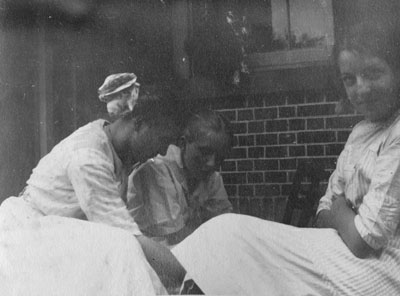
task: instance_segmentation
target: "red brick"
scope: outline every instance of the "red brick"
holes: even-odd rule
[[[278,170],[279,168],[279,161],[277,160],[261,159],[263,160],[254,160],[255,171],[256,170],[260,171],[267,170]]]
[[[289,146],[289,156],[305,156],[305,146]]]
[[[260,108],[254,110],[254,115],[256,120],[274,119],[277,118],[277,108]]]
[[[322,145],[307,145],[307,156],[323,156],[324,154],[324,146]]]
[[[279,196],[280,194],[280,186],[278,185],[255,185],[255,195],[258,196]]]
[[[292,144],[296,143],[296,134],[292,133],[282,133],[280,134],[279,135],[279,143],[280,145],[287,144]]]
[[[287,181],[287,176],[285,172],[265,172],[264,174],[264,178],[266,183],[286,183]]]
[[[325,153],[327,156],[330,155],[339,155],[343,149],[344,148],[344,144],[328,144],[326,145],[325,146]]]
[[[279,162],[279,170],[292,170],[297,168],[297,163],[296,159],[292,158],[288,158],[286,159],[280,159]]]
[[[247,133],[247,123],[245,122],[232,122],[231,125],[232,130],[233,134],[243,134]]]
[[[336,139],[335,132],[331,131],[312,131],[308,132],[302,132],[298,133],[297,137],[298,143],[319,143],[336,142]]]
[[[239,185],[239,196],[254,196],[254,186],[252,185]]]
[[[299,117],[319,116],[324,115],[334,115],[335,113],[335,104],[320,104],[316,105],[312,105],[298,106],[297,113]]]
[[[240,171],[250,171],[254,169],[254,165],[252,160],[239,160],[237,163],[237,170]]]
[[[229,155],[228,159],[232,159],[245,158],[247,157],[247,148],[233,148],[231,151],[230,155]]]
[[[234,185],[237,184],[241,184],[246,183],[246,174],[244,173],[221,173],[221,174],[223,178],[224,184]]]
[[[294,120],[289,120],[289,129],[290,131],[295,130],[305,130],[305,120],[303,119],[292,119]]]
[[[354,127],[361,119],[362,121],[362,117],[358,116],[340,116],[342,117],[327,118],[326,121],[326,128],[329,129],[350,129]]]
[[[255,136],[253,135],[246,136],[242,135],[244,136],[238,136],[238,145],[241,146],[254,146],[255,144]]]
[[[278,111],[279,117],[280,118],[291,118],[295,117],[296,113],[296,107],[279,107],[279,113]]]
[[[253,121],[248,123],[248,132],[251,133],[263,133],[265,131],[264,126],[264,121]]]
[[[238,121],[247,121],[254,120],[254,116],[252,108],[247,110],[239,110],[238,113]]]
[[[338,142],[346,142],[348,138],[351,131],[349,130],[345,131],[339,131],[337,132],[337,136]]]
[[[313,119],[308,119],[306,120],[307,130],[316,130],[323,129],[325,128],[324,123],[324,119],[322,118],[311,118]]]
[[[247,173],[247,181],[249,184],[260,183],[264,183],[264,176],[262,172],[252,173],[248,172],[250,173]]]
[[[278,134],[263,134],[259,135],[256,135],[256,145],[260,146],[261,145],[273,145],[278,144]]]
[[[228,161],[226,160],[222,163],[221,170],[226,172],[227,171],[236,171],[236,161]]]
[[[254,148],[248,148],[248,157],[251,158],[264,158],[265,156],[264,151],[266,150],[262,147],[256,147]]]
[[[288,129],[288,121],[286,120],[268,120],[266,121],[265,122],[265,130],[268,132],[278,132],[287,131]]]
[[[287,147],[285,146],[273,146],[269,147],[266,147],[265,150],[265,157],[268,158],[282,157],[286,157],[287,155]]]
[[[230,121],[235,121],[237,120],[236,115],[236,111],[234,110],[226,110],[224,111],[219,111],[219,113],[220,113],[226,118]]]

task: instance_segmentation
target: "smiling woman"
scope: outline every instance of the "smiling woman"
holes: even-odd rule
[[[400,78],[400,55],[397,49],[400,43],[399,38],[389,38],[382,32],[395,30],[392,24],[380,24],[375,28],[373,23],[365,23],[357,26],[344,42],[338,57],[338,64],[343,82],[349,101],[357,111],[371,121],[384,121],[394,112],[399,108],[400,104],[399,96]]]
[[[400,288],[400,181],[400,105],[399,101],[400,23],[371,22],[366,24],[362,24],[348,31],[345,40],[339,48],[337,61],[350,102],[366,118],[355,126],[345,146],[338,159],[336,168],[330,178],[325,195],[320,200],[317,212],[316,228],[298,228],[243,215],[227,214],[212,219],[201,226],[172,251],[187,271],[187,278],[191,278],[205,294],[244,295],[351,295],[359,296],[398,295]]]

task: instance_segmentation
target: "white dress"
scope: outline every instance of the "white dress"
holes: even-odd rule
[[[3,202],[0,207],[0,295],[145,295],[166,294],[166,290],[162,285],[157,275],[146,260],[145,256],[135,236],[142,234],[129,213],[121,196],[126,192],[126,175],[103,127],[106,121],[98,120],[79,129],[60,143],[46,156],[40,161],[27,182],[27,186],[20,197],[10,197]]]
[[[356,210],[355,225],[362,238],[373,248],[380,250],[379,254],[361,260],[351,253],[335,230],[329,229],[298,228],[243,215],[227,214],[215,218],[206,223],[180,244],[172,250],[192,278],[206,294],[231,295],[305,295],[394,296],[400,294],[400,117],[397,116],[380,125],[363,121],[354,128],[338,161],[336,170],[331,176],[325,196],[321,198],[319,210],[330,208],[332,195],[344,195]]]

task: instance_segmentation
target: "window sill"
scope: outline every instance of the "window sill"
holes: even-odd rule
[[[322,66],[331,64],[332,46],[327,48],[315,48],[299,49],[284,51],[279,51],[267,53],[257,53],[249,54],[248,59],[248,63],[249,67],[252,72],[262,72],[271,70],[288,69],[313,66]]]

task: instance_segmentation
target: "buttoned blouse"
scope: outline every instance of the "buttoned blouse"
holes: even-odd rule
[[[336,170],[331,175],[326,193],[321,199],[317,213],[323,209],[330,209],[333,196],[344,196],[353,208],[356,214],[354,222],[357,230],[366,243],[376,250],[385,247],[388,243],[400,247],[399,223],[400,219],[400,116],[394,116],[384,123],[375,123],[364,121],[355,126],[343,150],[338,159]]]
[[[128,185],[128,207],[132,215],[142,231],[147,235],[156,237],[171,234],[180,230],[201,211],[206,211],[210,216],[214,216],[224,213],[232,211],[232,206],[228,199],[221,175],[216,171],[206,180],[200,182],[192,192],[189,191],[181,157],[181,150],[176,145],[170,145],[165,156],[158,156],[148,161],[142,166],[130,175]]]

